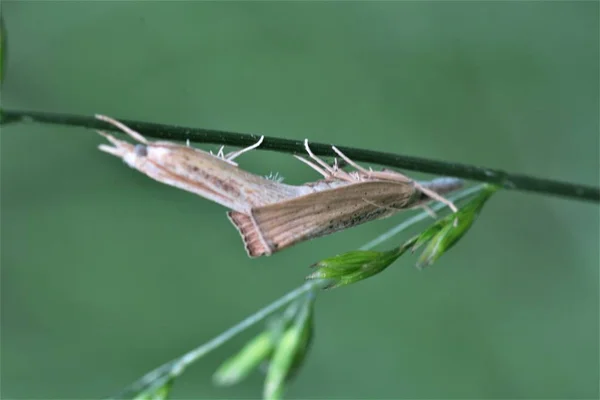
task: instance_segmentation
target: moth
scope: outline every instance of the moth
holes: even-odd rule
[[[99,149],[122,159],[129,166],[162,183],[182,189],[218,203],[231,210],[226,214],[241,235],[247,252],[250,257],[269,255],[298,243],[349,228],[370,221],[388,217],[403,210],[423,206],[432,199],[444,202],[456,212],[456,206],[441,196],[462,186],[462,181],[454,178],[443,178],[421,183],[412,180],[397,172],[388,170],[376,171],[364,169],[347,157],[337,147],[331,147],[337,155],[356,170],[349,173],[338,167],[337,159],[333,167],[313,154],[306,139],[305,148],[313,163],[299,156],[294,156],[323,175],[324,179],[299,185],[290,185],[247,172],[237,166],[234,159],[242,154],[258,147],[262,142],[263,136],[252,146],[227,154],[221,148],[216,155],[202,150],[165,141],[149,141],[140,134],[123,124],[107,116],[97,115],[98,119],[113,125],[127,134],[138,143],[134,144],[118,139],[103,131],[97,131],[112,145],[100,144]]]
[[[112,146],[104,144],[99,145],[99,149],[122,159],[129,166],[160,182],[198,195],[238,212],[247,213],[253,208],[300,196],[311,191],[308,187],[288,185],[253,174],[239,168],[233,160],[242,154],[259,146],[263,139],[262,136],[255,145],[224,155],[222,147],[216,155],[202,150],[165,141],[149,141],[140,134],[118,121],[104,115],[96,115],[96,118],[113,125],[127,134],[139,143],[134,144],[118,139],[103,131],[97,131],[108,140]]]
[[[454,178],[439,178],[428,182],[418,183],[397,172],[388,170],[377,171],[367,170],[354,162],[333,145],[332,149],[342,160],[354,167],[357,171],[347,172],[337,167],[337,162],[331,166],[313,154],[306,139],[305,148],[308,154],[318,165],[298,156],[296,157],[323,175],[326,182],[344,182],[345,184],[259,207],[252,208],[249,213],[228,212],[228,216],[241,235],[248,255],[254,257],[271,254],[304,241],[323,236],[371,221],[389,217],[401,211],[417,207],[425,207],[425,204],[433,199],[446,203],[453,211],[457,211],[456,206],[440,195],[462,187],[462,180]]]

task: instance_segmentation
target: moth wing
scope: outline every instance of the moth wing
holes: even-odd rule
[[[371,181],[354,183],[346,186],[314,193],[260,207],[251,208],[249,215],[233,211],[228,213],[229,218],[241,234],[249,256],[254,257],[270,254],[303,241],[332,233],[373,220],[387,217],[410,206],[415,190],[413,186],[407,183]]]

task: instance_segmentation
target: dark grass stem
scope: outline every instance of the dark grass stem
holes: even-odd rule
[[[591,186],[509,173],[505,171],[451,162],[446,162],[396,154],[342,146],[336,146],[343,152],[355,161],[371,163],[402,169],[417,171],[439,175],[451,176],[470,180],[490,183],[506,189],[535,192],[542,194],[565,197],[570,199],[600,203],[600,187]],[[127,120],[119,120],[145,136],[176,141],[186,141],[236,146],[248,146],[256,143],[260,135],[239,133],[210,129],[184,127]],[[40,123],[73,126],[114,131],[115,127],[89,116],[15,110],[0,110],[0,124],[5,125],[10,123],[31,121]],[[265,136],[264,140],[258,150],[270,150],[279,152],[303,154],[305,150],[302,141]],[[335,156],[329,144],[310,142],[311,148],[315,154],[323,156]]]

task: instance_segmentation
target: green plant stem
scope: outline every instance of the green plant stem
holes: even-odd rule
[[[245,330],[259,322],[274,312],[298,298],[305,293],[316,288],[320,283],[313,281],[299,286],[255,313],[220,334],[214,338],[180,357],[167,363],[148,373],[124,390],[124,391],[115,397],[120,398],[129,398],[133,394],[139,392],[152,385],[152,382],[167,375],[171,378],[181,375],[187,366],[191,364]]]
[[[600,202],[600,187],[596,187],[510,173],[500,170],[457,163],[439,161],[390,153],[338,146],[340,150],[355,161],[368,162],[403,169],[456,177],[471,180],[490,183],[506,189],[528,191],[585,201]],[[145,136],[173,140],[239,146],[248,146],[254,144],[259,139],[259,135],[247,134],[208,129],[192,128],[127,120],[119,120]],[[0,121],[2,125],[16,122],[31,121],[40,123],[82,127],[93,129],[115,130],[115,127],[98,120],[91,116],[86,116],[15,110],[1,110]],[[270,137],[266,137],[258,149],[292,153],[304,153],[305,149],[302,141]],[[329,144],[311,142],[311,148],[314,153],[323,156],[335,156]]]
[[[284,295],[214,338],[185,354],[163,365],[148,373],[132,384],[115,397],[120,398],[129,398],[143,390],[153,387],[153,383],[166,378],[173,378],[182,374],[186,367],[220,346],[238,334],[261,321],[274,312],[290,303],[306,293],[319,287],[323,282],[317,280],[307,282]],[[407,229],[430,216],[428,212],[423,211],[410,218],[361,247],[360,250],[369,250]],[[456,202],[478,192],[486,186],[482,184],[467,188],[450,197],[449,200]],[[436,203],[430,208],[435,211],[439,211],[447,207],[444,203]]]

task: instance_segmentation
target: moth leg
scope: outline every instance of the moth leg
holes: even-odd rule
[[[223,151],[224,147],[225,146],[221,146],[217,152],[217,154],[213,154],[212,150],[208,152],[213,156],[230,164],[234,166],[238,166],[239,165],[235,162],[227,159]]]
[[[433,190],[425,187],[417,182],[402,174],[394,171],[390,171],[384,172],[373,171],[371,175],[375,178],[378,178],[391,180],[395,180],[412,184],[415,188],[427,196],[432,199],[440,202],[444,204],[449,207],[452,211],[456,213],[459,209],[453,203],[444,197]]]
[[[221,159],[222,158],[226,161],[232,161],[236,158],[242,154],[252,150],[255,149],[260,146],[264,139],[264,135],[260,137],[260,138],[256,143],[250,146],[240,150],[230,153],[226,154],[228,155],[223,155],[222,150],[222,148],[218,153],[222,155]]]
[[[342,159],[344,161],[355,168],[359,171],[365,174],[369,177],[371,176],[373,172],[372,169],[368,170],[359,165],[353,161],[349,158],[347,156],[334,146],[332,146],[333,151],[337,153]]]
[[[424,204],[420,206],[426,212],[428,213],[431,218],[436,219],[438,217],[434,210],[428,206]]]
[[[322,175],[327,179],[331,178],[331,174],[330,174],[322,169],[318,166],[302,157],[297,155],[294,155],[295,158],[304,163]]]
[[[343,160],[338,160],[338,158],[336,157],[334,157],[334,162],[332,166],[335,172],[337,173],[340,171],[344,173],[346,173],[353,177],[355,176],[352,173],[352,172],[349,173],[343,170],[342,168],[347,165],[347,164],[348,163]]]
[[[224,146],[221,146],[217,152],[217,154],[214,154],[211,149],[209,152],[212,156],[213,156],[230,164],[234,166],[238,166],[238,164],[236,162],[228,160],[226,157],[223,152]]]
[[[355,180],[353,176],[335,166],[333,167],[315,155],[311,150],[308,143],[308,139],[305,139],[304,144],[305,144],[305,148],[310,157],[323,167],[326,172],[330,175],[325,178],[336,178],[348,181],[353,181]]]
[[[424,187],[415,181],[400,173],[394,172],[378,172],[371,170],[373,169],[368,170],[362,167],[347,157],[347,156],[334,146],[332,148],[342,159],[355,168],[369,177],[393,179],[413,184],[415,188],[431,198],[447,205],[453,212],[457,212],[458,208],[450,201],[432,190]]]
[[[424,187],[418,183],[414,181],[412,181],[412,182],[416,189],[420,191],[429,197],[434,200],[436,200],[448,206],[454,213],[458,212],[458,208],[454,205],[454,203],[444,197],[440,195],[436,192],[430,189]]]
[[[357,171],[353,171],[348,173],[353,179],[353,180],[358,181],[362,181],[362,179],[360,174],[361,173]]]
[[[322,160],[313,153],[310,148],[308,143],[308,139],[305,139],[304,144],[304,146],[309,156],[325,169],[332,177],[335,172],[335,170],[327,163]]]
[[[391,180],[395,180],[412,184],[415,188],[424,194],[432,199],[440,202],[448,206],[453,212],[457,212],[458,208],[450,201],[444,197],[433,190],[430,189],[423,186],[417,182],[402,174],[394,171],[383,172],[373,171],[371,175],[375,178],[378,178]]]
[[[212,151],[209,153],[216,157],[221,159],[227,161],[227,157],[226,157],[224,152],[223,154],[223,148],[224,150],[225,146],[221,146],[217,152],[217,154],[216,155],[212,153]],[[231,163],[236,165],[238,165],[233,162]]]
[[[116,127],[136,140],[144,144],[149,144],[148,140],[147,140],[140,134],[132,129],[128,127],[124,124],[114,119],[107,116],[96,114],[95,117],[97,119],[108,123]]]

